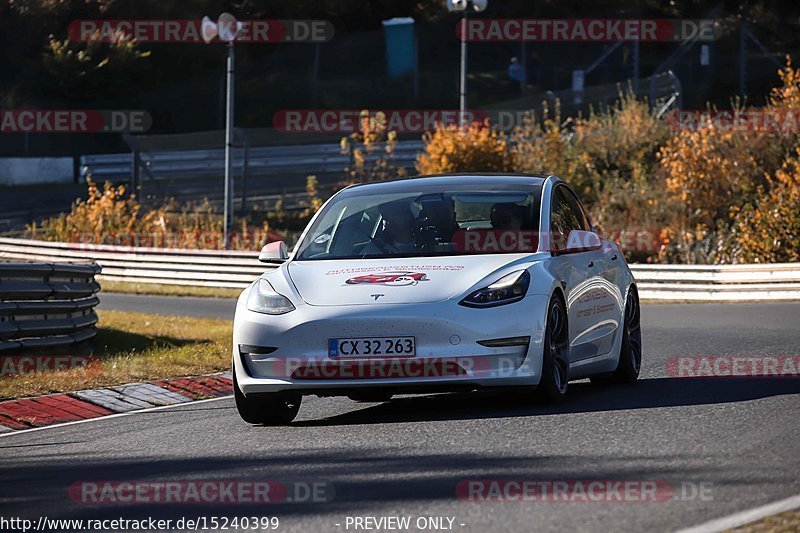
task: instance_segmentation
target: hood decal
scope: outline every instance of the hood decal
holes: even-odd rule
[[[395,286],[415,285],[422,281],[429,281],[426,273],[406,271],[385,271],[383,272],[376,272],[365,275],[353,277],[346,280],[345,284],[349,285],[364,284],[362,283]]]
[[[306,261],[293,261],[289,263],[287,271],[293,283],[305,302],[311,305],[409,304],[442,301],[459,295],[486,276],[514,260],[512,255],[478,256],[474,255],[424,258],[372,259],[353,261],[334,260]]]

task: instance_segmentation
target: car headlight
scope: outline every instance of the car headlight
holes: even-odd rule
[[[247,300],[247,309],[251,311],[273,315],[284,314],[296,309],[288,298],[276,292],[270,283],[264,279],[259,279],[257,283],[251,288]]]
[[[482,308],[503,305],[519,301],[524,297],[530,284],[530,274],[525,270],[520,270],[507,275],[490,285],[482,289],[475,291],[462,300],[460,304],[465,306]]]

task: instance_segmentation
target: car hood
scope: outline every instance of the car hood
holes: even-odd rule
[[[291,261],[287,266],[290,279],[305,302],[311,305],[409,304],[441,301],[461,295],[495,272],[518,263],[524,268],[531,258],[531,254],[505,254],[501,255],[479,255],[396,259]],[[489,284],[496,279],[488,279]]]

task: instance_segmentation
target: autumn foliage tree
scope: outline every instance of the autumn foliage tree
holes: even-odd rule
[[[760,114],[795,119],[800,111],[800,70],[793,68],[788,57],[786,67],[778,73],[782,83],[772,91],[767,108],[758,111],[735,105],[732,120],[720,125],[710,114],[702,120],[696,129],[682,129],[659,150],[659,177],[664,180],[676,215],[669,228],[673,246],[662,255],[662,260],[688,262],[725,262],[756,259],[758,249],[748,231],[763,227],[763,221],[756,223],[756,213],[763,213],[771,198],[775,201],[773,190],[790,188],[786,183],[793,167],[791,161],[798,146],[798,128],[771,125],[763,121],[747,120],[748,115]],[[748,218],[740,223],[733,221],[741,213],[749,213]]]
[[[512,170],[512,160],[505,135],[491,128],[488,122],[474,122],[462,128],[455,124],[439,125],[434,131],[426,133],[423,137],[427,148],[417,157],[416,168],[420,174],[433,174],[459,172],[502,172]]]
[[[800,148],[774,176],[767,177],[767,186],[759,189],[760,195],[756,201],[741,208],[734,208],[735,223],[734,227],[741,259],[745,262],[800,262]]]
[[[589,207],[593,223],[609,230],[634,227],[639,229],[660,227],[664,222],[663,187],[654,186],[653,175],[658,162],[656,157],[658,149],[669,137],[670,132],[666,124],[646,102],[638,99],[630,91],[622,92],[616,103],[607,108],[595,110],[585,117],[561,120],[557,106],[551,117],[546,109],[540,120],[533,116],[512,134],[514,165],[515,170],[554,173],[569,181]]]
[[[132,246],[201,249],[225,249],[222,219],[212,204],[206,200],[196,203],[179,204],[173,200],[169,200],[159,207],[149,209],[142,206],[134,194],[127,194],[125,186],[115,186],[108,182],[101,187],[88,178],[88,199],[74,202],[70,212],[29,227],[31,237],[54,241],[87,244],[106,244]],[[268,222],[254,223],[246,218],[238,220],[232,231],[230,246],[235,249],[256,250],[277,236],[270,231]]]

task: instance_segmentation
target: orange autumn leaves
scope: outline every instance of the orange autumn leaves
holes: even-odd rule
[[[558,174],[569,181],[588,205],[594,224],[608,231],[652,229],[661,234],[661,248],[635,260],[700,263],[797,261],[800,257],[800,121],[795,128],[769,128],[762,124],[744,128],[728,127],[707,117],[694,128],[676,129],[668,116],[658,116],[658,110],[626,93],[612,106],[583,117],[562,120],[557,109],[529,119],[507,134],[492,129],[488,123],[474,123],[462,130],[455,126],[443,127],[425,136],[426,150],[416,161],[419,173],[482,171],[544,172]],[[779,71],[780,85],[773,89],[764,109],[753,109],[734,102],[735,113],[768,112],[783,117],[800,117],[800,71],[787,59],[786,67]]]

